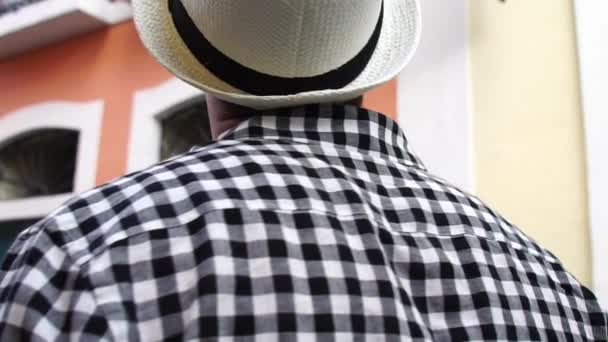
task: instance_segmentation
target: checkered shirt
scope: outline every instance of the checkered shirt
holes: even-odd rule
[[[478,199],[431,175],[411,152],[399,127],[383,115],[355,107],[319,105],[264,113],[246,121],[214,143],[148,169],[124,177],[79,196],[21,234],[9,252],[0,272],[0,340],[5,341],[158,341],[199,340],[244,341],[607,341],[606,318],[593,294],[564,269],[560,261]]]

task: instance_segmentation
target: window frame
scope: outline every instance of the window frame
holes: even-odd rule
[[[94,187],[97,170],[98,149],[101,131],[101,126],[104,104],[100,99],[89,102],[46,102],[24,107],[12,112],[0,116],[0,148],[20,137],[42,129],[67,129],[77,131],[79,135],[74,178],[74,190],[70,193],[45,196],[39,196],[22,199],[0,201],[0,221],[18,220],[46,216],[70,198],[75,194]]]
[[[134,95],[128,152],[127,168],[128,172],[134,172],[152,166],[160,161],[160,149],[162,137],[162,129],[161,120],[175,110],[191,104],[204,96],[204,92],[176,78],[172,78],[155,87],[139,90]]]

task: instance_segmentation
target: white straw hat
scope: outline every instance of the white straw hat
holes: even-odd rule
[[[315,103],[345,101],[356,97],[396,76],[411,58],[417,46],[420,35],[420,13],[417,0],[133,0],[135,24],[144,44],[156,59],[179,78],[203,90],[229,102],[260,109]]]

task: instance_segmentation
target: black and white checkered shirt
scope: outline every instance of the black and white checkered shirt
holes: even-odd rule
[[[406,139],[396,124],[382,115],[354,107],[324,105],[303,107],[284,112],[267,112],[240,125],[217,142],[141,172],[132,174],[79,196],[19,236],[3,264],[0,276],[0,341],[36,340],[79,341],[103,340],[134,341],[218,340],[225,341],[507,341],[607,341],[607,321],[593,294],[565,270],[557,259],[480,201],[430,174],[408,149]]]

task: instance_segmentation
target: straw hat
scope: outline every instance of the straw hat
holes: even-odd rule
[[[412,57],[420,36],[420,12],[417,0],[133,0],[134,19],[143,43],[157,60],[179,78],[203,90],[229,102],[260,109],[315,103],[345,101],[356,97],[396,76]]]

